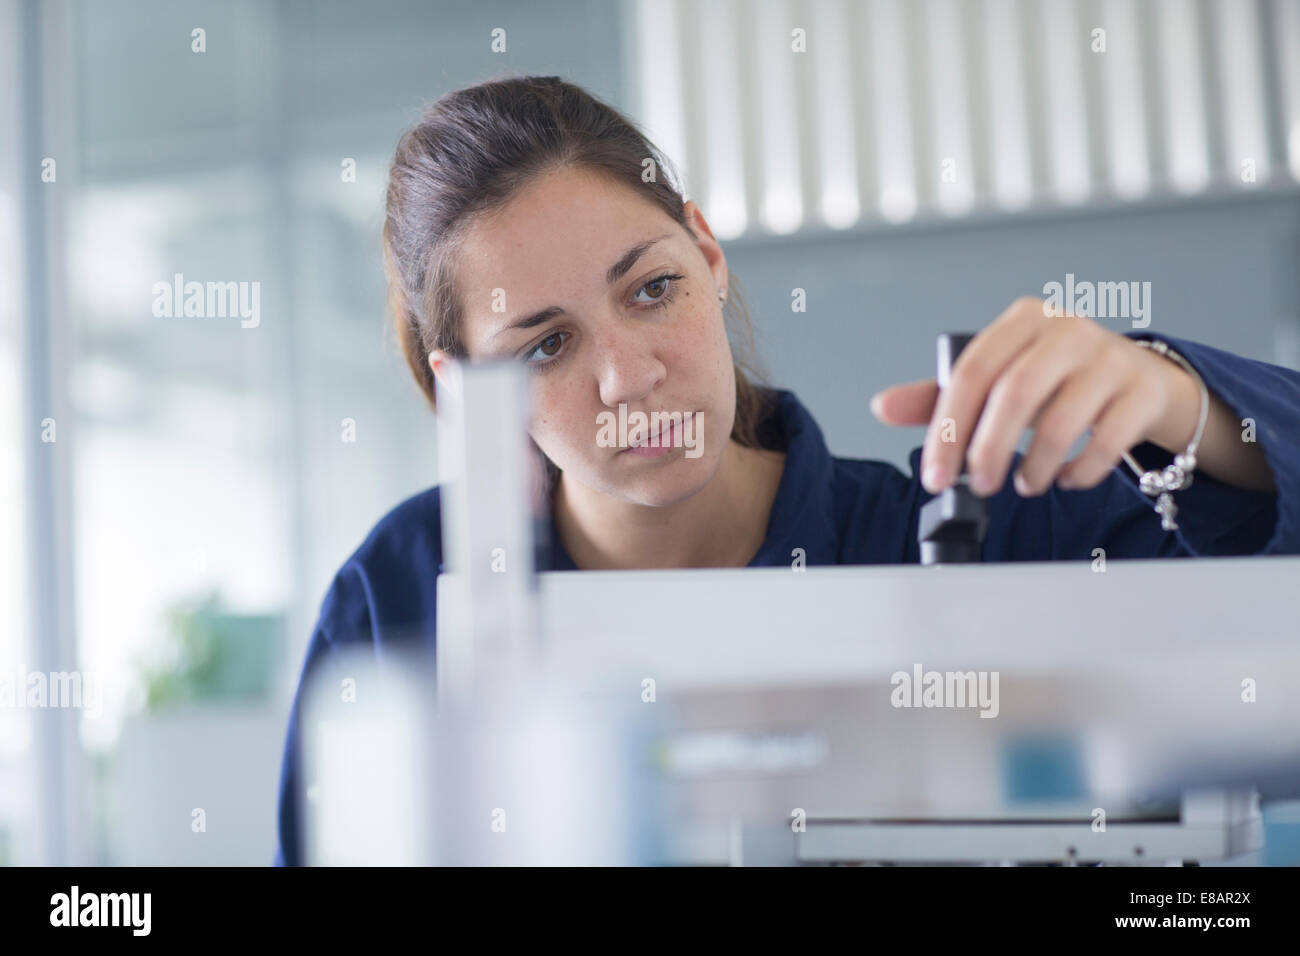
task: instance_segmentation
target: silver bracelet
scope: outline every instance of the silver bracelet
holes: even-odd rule
[[[1137,345],[1148,348],[1177,363],[1193,376],[1199,386],[1201,397],[1200,417],[1194,435],[1183,453],[1175,455],[1172,463],[1161,470],[1143,471],[1128,452],[1123,452],[1123,457],[1138,479],[1139,488],[1146,494],[1156,498],[1155,511],[1161,515],[1163,531],[1175,530],[1179,527],[1174,519],[1178,509],[1169,492],[1183,489],[1191,485],[1193,471],[1197,463],[1196,454],[1208,416],[1209,394],[1203,379],[1185,359],[1162,341],[1134,340]]]

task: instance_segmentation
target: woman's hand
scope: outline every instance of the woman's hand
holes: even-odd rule
[[[921,458],[923,487],[935,494],[953,482],[965,458],[975,493],[988,496],[1003,486],[1016,447],[1025,428],[1034,428],[1034,437],[1015,477],[1015,488],[1022,497],[1042,494],[1055,482],[1064,489],[1091,488],[1102,482],[1130,448],[1149,440],[1171,451],[1181,451],[1193,436],[1200,411],[1200,389],[1185,370],[1086,317],[1047,315],[1041,299],[1021,298],[965,346],[953,368],[949,386],[940,394],[934,378],[891,387],[872,398],[872,410],[882,422],[895,425],[929,424]],[[1091,437],[1081,454],[1067,463],[1066,456],[1077,439],[1091,429]]]

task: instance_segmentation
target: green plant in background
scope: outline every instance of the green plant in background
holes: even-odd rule
[[[214,591],[201,601],[175,604],[167,610],[167,641],[162,661],[144,665],[143,674],[147,709],[153,711],[188,702],[238,699],[245,700],[267,698],[271,686],[273,665],[283,629],[283,615],[240,615],[223,611],[219,592]]]

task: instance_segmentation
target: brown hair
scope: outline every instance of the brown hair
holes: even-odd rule
[[[453,282],[454,254],[472,222],[499,209],[536,176],[557,167],[570,166],[597,172],[634,186],[689,233],[676,169],[631,120],[581,88],[554,76],[511,76],[481,83],[443,95],[400,137],[389,171],[383,239],[384,265],[397,332],[405,359],[427,400],[436,407],[436,384],[427,357],[436,348],[456,358],[468,357],[460,333],[464,315]],[[736,385],[736,411],[731,437],[743,446],[760,447],[757,429],[771,395],[754,383],[763,378],[754,358],[753,329],[735,278],[729,273],[724,319],[730,313],[742,338],[732,343]],[[662,174],[643,182],[643,162],[647,157]]]

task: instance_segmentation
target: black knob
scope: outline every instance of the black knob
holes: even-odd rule
[[[918,541],[922,565],[978,562],[981,558],[982,543],[987,527],[987,506],[985,500],[974,493],[962,476],[966,474],[964,455],[958,479],[921,507],[918,525]],[[952,370],[961,352],[975,336],[971,333],[942,333],[937,340],[937,380],[940,391],[948,387]]]

